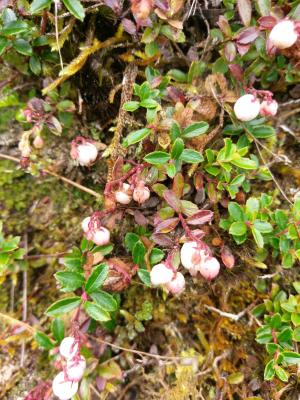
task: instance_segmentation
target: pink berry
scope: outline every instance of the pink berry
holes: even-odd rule
[[[289,20],[282,20],[274,26],[270,33],[269,38],[270,41],[273,45],[274,46],[279,49],[285,49],[290,47],[294,45],[298,39],[298,35],[295,28],[295,24],[293,21]]]
[[[67,380],[66,379],[64,372],[60,372],[54,379],[52,385],[53,392],[55,396],[56,396],[61,400],[68,400],[70,399],[77,393],[78,389],[78,382],[74,382]]]
[[[86,366],[86,362],[84,357],[80,356],[77,360],[76,358],[67,361],[67,365],[66,372],[67,375],[69,380],[77,382],[80,381],[84,373]]]
[[[78,344],[73,337],[65,337],[62,341],[60,345],[59,349],[61,356],[62,356],[68,360],[73,358],[78,352],[79,348],[79,346]]]
[[[41,136],[36,136],[33,142],[33,146],[37,149],[39,149],[43,148],[44,144],[44,141]]]
[[[256,118],[258,115],[260,111],[260,103],[258,99],[256,99],[254,95],[250,94],[246,94],[246,95],[241,96],[236,102],[234,106],[234,111],[236,116],[238,120],[243,121],[250,121]]]
[[[205,279],[210,280],[214,279],[219,273],[220,267],[219,261],[214,257],[209,257],[205,260],[206,261],[199,266],[199,271],[200,273]]]
[[[133,192],[133,199],[140,204],[144,203],[145,202],[149,199],[150,195],[150,191],[143,181],[140,181],[135,188]]]
[[[178,272],[177,271],[176,277],[170,282],[166,284],[166,287],[170,293],[174,295],[178,295],[182,293],[184,291],[185,287],[185,279],[182,273]]]
[[[278,104],[276,100],[273,100],[269,101],[265,100],[261,103],[260,110],[260,114],[263,116],[275,116],[277,112],[278,108]]]
[[[95,244],[99,246],[103,246],[109,243],[110,239],[110,231],[104,227],[101,227],[98,229],[93,233],[92,234],[92,240]]]
[[[154,286],[164,285],[168,283],[172,280],[174,274],[172,270],[165,265],[166,264],[162,263],[156,265],[151,269],[150,276],[151,284]]]
[[[132,199],[132,193],[130,187],[130,185],[124,182],[121,188],[121,189],[115,192],[115,198],[118,203],[126,205],[130,203]]]

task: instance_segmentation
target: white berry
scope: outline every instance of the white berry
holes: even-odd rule
[[[133,192],[133,199],[140,204],[144,203],[145,202],[149,199],[150,195],[150,191],[148,187],[146,186],[145,186],[144,182],[139,182],[139,183],[136,187]]]
[[[132,199],[132,194],[130,189],[130,185],[126,183],[123,183],[122,188],[119,190],[115,192],[115,198],[118,203],[126,205],[130,203]]]
[[[84,166],[88,166],[92,164],[96,159],[98,155],[98,151],[95,145],[87,142],[87,143],[82,144],[78,145],[76,151],[77,149],[78,156],[77,154],[77,159],[80,165]]]
[[[156,265],[151,269],[150,276],[151,284],[154,286],[164,285],[168,283],[172,280],[174,274],[172,270],[165,265],[166,264],[162,263]]]
[[[104,227],[100,227],[99,229],[95,231],[92,235],[92,240],[95,244],[99,246],[103,246],[109,243],[110,239],[110,231]]]
[[[276,24],[271,31],[269,37],[270,42],[277,48],[280,49],[285,49],[290,47],[294,45],[297,40],[298,36],[298,35],[295,29],[295,23],[289,20],[283,20]]]
[[[67,375],[69,380],[77,382],[80,381],[84,373],[86,366],[86,362],[84,357],[82,356],[81,355],[78,359],[74,358],[76,359],[68,360],[67,363],[66,373]]]
[[[64,372],[60,372],[54,379],[52,385],[53,393],[61,400],[68,400],[70,399],[77,393],[78,389],[78,382],[74,382],[66,380],[66,378]]]
[[[258,99],[256,99],[254,95],[250,94],[246,94],[246,95],[241,96],[236,102],[234,106],[234,111],[236,116],[238,120],[243,121],[250,121],[256,118],[258,115],[260,111],[260,103]]]
[[[85,217],[81,224],[81,225],[84,232],[88,232],[89,230],[89,225],[91,218],[89,217]]]
[[[204,261],[207,255],[206,254],[205,250],[201,249],[198,248],[198,246],[197,242],[188,242],[184,243],[181,249],[181,262],[184,267],[189,270],[197,269],[199,264]]]
[[[61,356],[62,356],[68,360],[68,359],[72,359],[78,352],[79,347],[78,344],[73,337],[65,337],[62,341],[60,345],[59,349]]]

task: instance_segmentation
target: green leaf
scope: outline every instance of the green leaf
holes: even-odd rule
[[[276,375],[280,380],[284,382],[288,382],[289,376],[289,375],[283,368],[278,365],[275,365],[275,371]]]
[[[128,232],[125,236],[125,246],[128,250],[132,252],[133,249],[135,244],[139,241],[139,236],[137,234],[130,232]]]
[[[249,218],[251,218],[251,220],[255,219],[256,216],[258,212],[260,207],[259,206],[259,201],[258,199],[254,197],[251,197],[247,200],[246,205],[246,212]]]
[[[236,236],[240,236],[244,235],[247,231],[247,227],[245,223],[241,221],[239,222],[233,222],[230,227],[229,232],[231,234]]]
[[[77,296],[73,296],[75,297],[70,297],[59,300],[54,303],[46,310],[46,315],[54,317],[58,317],[65,313],[69,312],[78,307],[81,302],[81,298]]]
[[[170,163],[166,165],[166,172],[168,176],[172,179],[173,179],[176,174],[176,168],[174,164],[172,163]]]
[[[53,349],[55,346],[55,344],[51,341],[49,337],[43,333],[38,331],[38,332],[35,333],[34,337],[38,344],[43,348],[49,350]]]
[[[170,156],[168,153],[161,151],[156,151],[148,154],[144,158],[144,160],[150,164],[164,164],[168,161],[170,160]]]
[[[39,59],[36,55],[34,55],[30,57],[29,61],[29,65],[31,70],[35,75],[39,75],[41,72],[42,68],[41,63]]]
[[[82,21],[84,19],[85,15],[84,9],[80,1],[78,0],[63,0],[63,2],[68,11],[78,19]]]
[[[177,138],[174,142],[171,151],[171,158],[175,160],[179,159],[179,158],[182,153],[184,149],[184,143],[182,139],[181,138]]]
[[[259,125],[251,128],[250,131],[255,138],[259,138],[263,139],[275,136],[276,133],[274,128],[270,126],[266,125]]]
[[[259,12],[261,16],[268,16],[270,15],[271,5],[271,0],[256,0],[256,4]]]
[[[109,268],[107,264],[101,264],[93,268],[92,272],[86,283],[85,287],[85,291],[89,294],[93,292],[101,286],[102,286],[106,279],[108,275]]]
[[[97,321],[102,321],[100,322],[108,321],[111,319],[110,314],[100,306],[99,305],[89,301],[88,301],[84,303],[84,308],[87,314],[93,319]]]
[[[192,164],[201,162],[205,159],[204,158],[199,152],[192,149],[184,149],[182,153],[181,152],[180,160],[184,162]]]
[[[114,297],[110,294],[104,291],[98,290],[91,293],[90,294],[91,298],[100,306],[105,310],[111,312],[115,312],[118,308],[118,304]]]
[[[300,327],[296,327],[293,332],[293,336],[292,339],[297,342],[300,342]]]
[[[2,37],[0,37],[0,57],[6,49],[9,44],[9,42],[6,38]]]
[[[143,267],[145,263],[144,258],[146,254],[146,249],[143,243],[139,240],[134,246],[132,253],[133,261],[136,264],[142,267]]]
[[[51,330],[54,337],[57,342],[60,343],[63,339],[65,335],[65,329],[64,324],[62,320],[58,318],[57,318],[52,321]]]
[[[159,103],[153,99],[149,98],[147,99],[145,99],[140,102],[140,105],[145,108],[150,109],[154,109],[158,107],[159,105]]]
[[[50,5],[52,0],[34,0],[30,5],[29,12],[32,14],[37,13],[44,9]]]
[[[275,362],[274,360],[270,360],[266,365],[265,367],[264,374],[264,380],[272,380],[275,375],[275,370],[274,366]]]
[[[123,108],[125,111],[132,112],[138,109],[140,104],[138,101],[129,101],[124,103]]]
[[[21,38],[18,38],[20,39],[16,39],[13,43],[13,46],[17,52],[18,52],[23,55],[28,56],[32,55],[32,48],[28,41],[25,40]]]
[[[201,121],[202,122],[197,122],[192,124],[183,130],[182,137],[186,138],[193,138],[202,135],[206,133],[209,127],[209,125],[207,122]]]
[[[255,241],[257,245],[259,248],[263,248],[264,246],[264,241],[263,237],[260,232],[260,231],[256,229],[253,227],[251,230]]]
[[[231,163],[236,166],[242,169],[251,170],[253,170],[257,168],[257,163],[254,161],[248,158],[241,157],[235,160],[231,160]]]
[[[245,220],[244,213],[242,208],[238,203],[234,202],[230,202],[228,206],[228,210],[231,217],[236,221],[243,221]]]
[[[140,279],[146,286],[151,287],[150,273],[145,269],[139,269],[137,273]]]
[[[300,354],[295,352],[289,351],[286,351],[282,352],[283,357],[285,362],[289,364],[299,364],[300,362]]]
[[[92,253],[94,254],[99,252],[104,256],[110,254],[112,251],[114,246],[111,244],[107,244],[109,245],[97,246],[92,249]]]
[[[255,220],[254,223],[254,228],[261,232],[262,233],[269,233],[273,231],[273,228],[271,224],[267,222],[258,220]]]
[[[300,324],[300,314],[296,312],[295,312],[291,314],[291,319],[292,323],[296,326],[299,326]]]
[[[84,281],[84,277],[80,273],[71,271],[62,271],[58,272],[54,275],[56,279],[62,286],[62,290],[65,291],[73,291],[77,289],[83,285]]]
[[[16,35],[20,33],[26,32],[28,30],[28,26],[26,22],[25,21],[15,20],[17,21],[12,21],[5,25],[1,32],[2,35],[7,36]]]
[[[141,141],[148,136],[152,132],[151,129],[147,128],[145,128],[135,131],[132,132],[125,138],[123,143],[124,147],[127,147],[133,144],[137,143]]]
[[[153,248],[150,254],[149,260],[151,265],[154,265],[159,263],[165,256],[165,254],[161,249],[157,248]]]

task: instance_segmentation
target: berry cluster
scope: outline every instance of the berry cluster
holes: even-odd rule
[[[78,382],[82,379],[84,372],[86,368],[86,362],[84,357],[80,353],[80,349],[79,342],[73,337],[69,336],[64,338],[61,343],[59,349],[60,354],[66,361],[63,371],[59,372],[54,379],[52,385],[53,393],[61,400],[69,400],[77,393],[78,389]]]

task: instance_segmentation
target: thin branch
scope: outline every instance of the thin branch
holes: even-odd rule
[[[22,321],[20,321],[15,318],[10,316],[11,315],[5,314],[0,312],[0,319],[3,319],[7,321],[11,324],[18,325],[23,327],[29,332],[33,335],[37,332],[37,329]]]
[[[160,360],[178,361],[186,359],[197,358],[199,358],[196,356],[192,357],[180,356],[166,356],[154,354],[146,352],[128,348],[123,347],[104,340],[99,338],[97,338],[91,335],[88,335],[90,338],[98,342],[123,351],[133,353],[138,355],[143,356],[154,358]]]
[[[231,319],[235,321],[237,321],[245,315],[249,310],[249,308],[251,308],[253,304],[252,304],[237,314],[235,314],[223,311],[216,308],[212,306],[204,305],[205,308],[209,310],[217,313],[223,317]]]
[[[61,69],[62,71],[64,67],[63,65],[63,61],[62,57],[61,52],[59,41],[58,21],[58,6],[59,0],[54,0],[55,16],[54,15],[55,23],[55,36],[56,40],[57,48],[59,55]]]
[[[57,178],[62,181],[79,189],[99,199],[102,199],[102,195],[84,186],[73,181],[58,174],[47,169],[44,169],[41,171],[49,175]],[[12,161],[16,163],[20,163],[20,159],[17,158],[9,155],[0,153],[0,158],[6,159]]]

